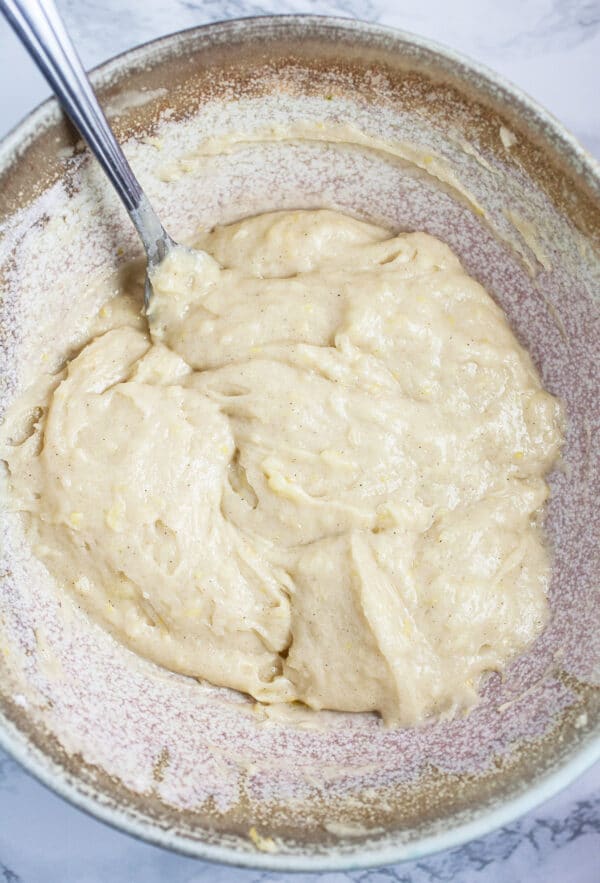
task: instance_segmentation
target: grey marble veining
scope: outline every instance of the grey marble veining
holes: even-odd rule
[[[15,762],[0,751],[0,883],[254,883],[420,883],[600,883],[600,764],[538,810],[482,839],[417,862],[351,873],[301,874],[262,873],[212,865],[168,853],[113,830],[68,805],[27,775]],[[306,12],[356,17],[413,31],[447,44],[495,68],[549,108],[600,158],[600,102],[596,99],[600,72],[600,0],[373,0],[98,0],[58,0],[87,66],[91,66],[131,46],[175,30],[219,19],[276,12]],[[4,23],[0,21],[0,137],[47,94],[47,88]]]

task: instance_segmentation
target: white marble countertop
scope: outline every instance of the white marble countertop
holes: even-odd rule
[[[212,865],[168,853],[113,830],[68,805],[28,776],[15,762],[0,752],[0,880],[9,883],[154,883],[279,883],[283,881],[331,883],[431,883],[437,881],[468,883],[600,883],[600,764],[569,788],[527,816],[481,840],[418,862],[346,874],[290,875],[241,870]],[[274,12],[306,12],[352,16],[413,31],[443,42],[489,65],[523,88],[564,122],[596,157],[600,158],[600,103],[596,94],[600,80],[600,0],[349,0],[88,0],[58,0],[87,67],[136,44],[179,29],[219,19]],[[5,24],[0,21],[0,138],[48,93],[48,89]]]

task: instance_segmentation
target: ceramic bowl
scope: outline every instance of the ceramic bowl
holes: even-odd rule
[[[277,17],[226,22],[183,32],[133,50],[99,68],[92,77],[126,151],[169,231],[185,240],[199,227],[285,207],[334,207],[397,229],[423,229],[446,240],[505,310],[518,337],[528,347],[548,389],[565,400],[569,427],[562,465],[553,473],[545,528],[554,553],[550,624],[537,643],[505,672],[486,679],[480,704],[468,715],[410,730],[387,729],[373,715],[297,714],[294,720],[266,716],[246,697],[167,672],[135,656],[83,615],[75,600],[57,588],[29,548],[19,518],[7,508],[2,515],[3,557],[0,609],[0,743],[45,784],[103,820],[155,843],[196,856],[262,868],[335,869],[395,862],[458,844],[508,821],[567,784],[600,755],[599,460],[599,383],[600,179],[597,165],[559,124],[516,89],[481,67],[420,38],[360,22],[314,17]],[[141,252],[129,220],[52,100],[27,118],[0,147],[2,407],[41,370],[52,371],[85,320],[102,306],[91,279],[107,276]]]

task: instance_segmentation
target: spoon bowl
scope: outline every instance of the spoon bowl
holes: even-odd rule
[[[132,51],[101,68],[92,79],[149,197],[179,241],[193,242],[197,229],[273,209],[333,207],[394,229],[423,229],[444,239],[500,303],[543,377],[544,386],[564,400],[570,422],[562,469],[554,474],[546,528],[555,556],[550,626],[535,646],[500,679],[491,676],[479,706],[467,717],[414,730],[386,730],[371,716],[326,715],[317,729],[305,721],[260,719],[246,697],[166,672],[127,651],[63,599],[28,547],[16,517],[6,511],[1,524],[5,565],[0,580],[0,743],[52,788],[102,819],[163,846],[215,860],[276,870],[334,870],[413,859],[484,834],[549,797],[600,757],[600,610],[597,603],[600,474],[591,417],[600,408],[597,320],[600,271],[600,176],[591,158],[548,114],[490,72],[418,37],[359,22],[295,16],[226,22],[178,34]],[[90,279],[106,280],[142,256],[138,238],[95,162],[79,150],[52,101],[22,125],[0,148],[0,271],[3,281],[0,327],[3,408],[78,332],[104,305]],[[320,141],[317,123],[344,127],[346,141]],[[227,156],[209,152],[217,138],[238,135],[238,144]],[[368,149],[359,137],[366,134],[397,151]],[[305,137],[276,140],[279,134],[301,123]],[[463,193],[429,172],[452,172]]]
[[[144,246],[147,258],[144,304],[147,311],[153,293],[151,279],[153,273],[175,244],[164,228],[129,164],[99,103],[73,44],[60,17],[53,0],[0,0],[0,8],[54,92],[61,105],[100,164],[128,212]]]

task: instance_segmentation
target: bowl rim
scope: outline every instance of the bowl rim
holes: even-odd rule
[[[49,758],[0,712],[0,747],[43,785],[92,817],[148,843],[191,857],[229,865],[264,870],[317,872],[353,870],[417,860],[483,837],[512,822],[560,792],[600,760],[600,733],[593,734],[564,763],[541,776],[532,787],[465,822],[408,843],[387,844],[348,854],[340,853],[309,855],[242,851],[230,846],[214,845],[166,830],[121,808],[109,804],[96,792]],[[485,65],[445,45],[405,30],[346,17],[304,14],[251,16],[211,22],[168,34],[143,43],[116,55],[96,66],[89,73],[94,86],[106,85],[124,69],[142,62],[156,61],[197,34],[210,38],[212,32],[225,37],[243,30],[248,36],[274,29],[311,29],[322,32],[341,29],[359,38],[363,35],[388,41],[393,45],[405,44],[436,56],[456,72],[466,71],[490,93],[511,101],[576,170],[600,200],[600,164],[562,123],[520,88]],[[0,174],[18,158],[20,152],[41,129],[59,119],[61,112],[56,98],[50,96],[30,112],[0,140]]]

